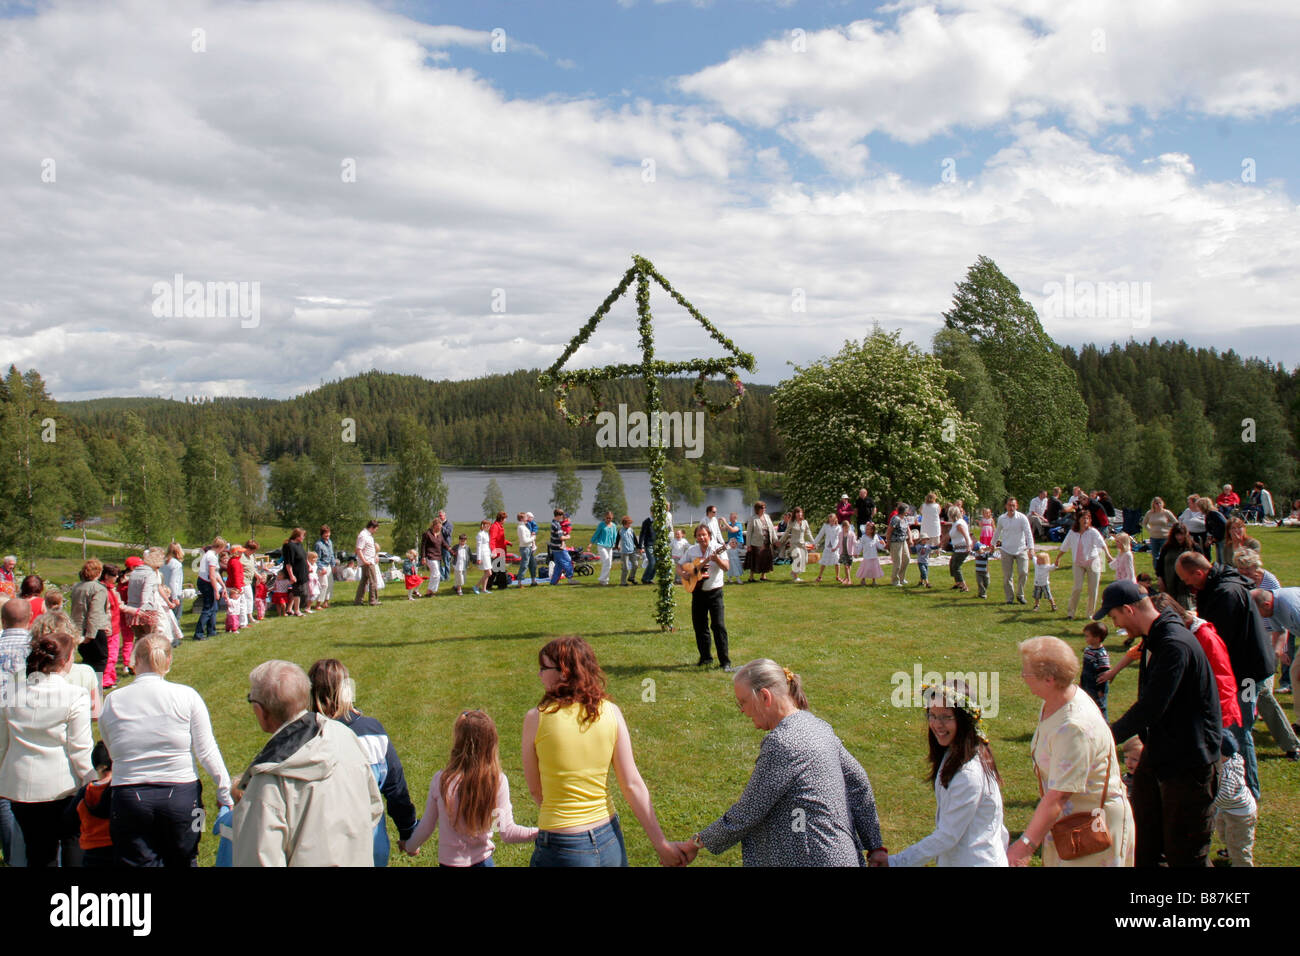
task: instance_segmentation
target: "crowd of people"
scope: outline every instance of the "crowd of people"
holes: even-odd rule
[[[481,710],[463,711],[455,720],[448,763],[431,780],[423,814],[417,816],[396,746],[377,719],[357,709],[352,679],[341,660],[321,659],[307,672],[287,661],[267,660],[248,675],[250,715],[269,740],[236,781],[229,776],[201,696],[166,678],[179,642],[185,554],[178,545],[148,549],[119,568],[87,560],[67,598],[29,574],[10,599],[1,589],[0,835],[9,864],[109,866],[194,865],[203,803],[196,763],[215,784],[222,860],[235,865],[386,865],[391,854],[385,808],[398,835],[397,851],[415,855],[436,830],[442,866],[491,866],[495,840],[532,844],[535,866],[627,865],[626,842],[607,787],[611,765],[626,801],[663,865],[687,865],[704,849],[719,855],[739,842],[744,865],[1024,865],[1041,846],[1043,865],[1205,865],[1216,828],[1233,865],[1251,865],[1260,789],[1252,727],[1260,716],[1289,760],[1300,760],[1300,738],[1272,693],[1278,660],[1294,669],[1294,632],[1300,628],[1300,588],[1284,588],[1262,564],[1260,541],[1249,534],[1241,502],[1227,485],[1217,501],[1194,494],[1178,516],[1157,497],[1140,520],[1152,571],[1138,571],[1133,543],[1104,492],[1040,493],[1025,514],[1010,497],[998,517],[929,495],[921,506],[878,509],[864,487],[855,502],[846,494],[815,535],[798,507],[774,522],[760,501],[747,523],[709,507],[688,540],[668,515],[675,575],[688,583],[700,665],[726,669],[738,709],[766,734],[748,786],[728,811],[681,840],[665,835],[634,759],[626,717],[610,698],[595,653],[581,637],[558,638],[538,652],[541,701],[522,717],[524,784],[539,808],[536,828],[515,823],[494,720]],[[962,566],[972,558],[980,598],[990,591],[988,560],[1000,560],[1005,604],[1026,604],[1031,568],[1034,604],[1055,607],[1050,572],[1068,558],[1075,574],[1067,615],[1085,608],[1083,660],[1060,637],[1034,637],[1020,644],[1023,683],[1043,704],[1030,748],[1041,798],[1015,842],[1005,828],[1000,778],[979,703],[959,680],[925,688],[926,746],[937,809],[933,833],[896,853],[885,848],[868,774],[827,723],[812,715],[801,677],[767,658],[732,667],[722,597],[725,581],[765,581],[785,561],[795,582],[818,581],[829,563],[840,586],[853,586],[881,580],[888,561],[893,587],[906,587],[909,562],[919,565],[918,587],[931,587],[930,566],[946,560],[954,589],[969,592]],[[356,604],[376,604],[383,581],[372,521],[357,535],[355,556],[341,561],[326,526],[310,552],[300,527],[271,555],[216,538],[197,559],[195,641],[215,636],[219,607],[231,632],[258,623],[268,610],[298,618],[330,607],[333,583],[357,580]],[[502,512],[480,524],[474,547],[439,513],[401,567],[408,597],[437,595],[444,579],[461,595],[470,563],[482,574],[474,593],[498,590],[508,542]],[[653,581],[655,527],[606,513],[589,542],[606,586],[617,556],[624,587]],[[517,514],[518,587],[537,586],[538,528],[530,512]],[[572,578],[571,521],[556,509],[547,548],[552,584]],[[1139,663],[1137,702],[1109,724],[1106,689],[1121,669]],[[1111,665],[1107,623],[1126,639],[1123,657]],[[1258,486],[1256,518],[1277,520],[1266,490]],[[1098,593],[1107,561],[1116,580]],[[119,668],[135,679],[117,688]],[[814,554],[819,576],[806,578]]]

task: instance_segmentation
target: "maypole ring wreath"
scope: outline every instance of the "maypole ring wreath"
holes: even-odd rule
[[[653,421],[662,410],[659,385],[660,377],[696,373],[695,396],[698,404],[713,416],[737,407],[745,393],[737,369],[753,372],[756,364],[752,355],[742,351],[666,281],[648,260],[634,254],[633,265],[571,341],[554,364],[538,377],[539,389],[554,391],[556,410],[571,427],[591,424],[602,408],[601,382],[641,375],[646,386],[646,412]],[[721,358],[666,362],[655,360],[649,292],[652,279],[695,319],[728,354]],[[563,366],[587,340],[615,302],[623,296],[635,280],[641,363],[614,365],[596,369],[566,370]],[[673,575],[666,518],[667,502],[664,480],[666,457],[662,444],[652,443],[649,449],[649,468],[655,543],[657,597],[656,619],[662,629],[671,630],[674,624]],[[734,393],[720,404],[708,401],[703,388],[708,376],[723,375],[731,385]],[[573,388],[584,386],[592,393],[592,408],[585,414],[574,414],[567,405]]]

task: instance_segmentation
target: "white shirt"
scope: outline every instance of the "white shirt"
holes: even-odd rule
[[[476,559],[480,564],[491,561],[490,540],[489,532],[485,530],[481,530],[477,533],[476,540]]]
[[[90,756],[93,746],[89,698],[82,689],[68,684],[62,674],[37,674],[29,676],[18,688],[15,698],[0,712],[0,795],[16,802],[37,803],[52,801],[73,793],[84,783],[96,777]]]
[[[1040,497],[1035,497],[1031,502],[1028,511],[1029,516],[1042,515],[1045,511],[1047,499]]]
[[[1082,536],[1072,530],[1067,534],[1060,546],[1059,550],[1070,555],[1075,566],[1091,566],[1105,551],[1105,542],[1101,535],[1096,528],[1090,527]],[[1100,570],[1099,566],[1094,570]]]
[[[715,548],[726,543],[727,535],[718,516],[715,515],[707,519],[707,523],[710,529],[712,541]]]
[[[204,552],[200,560],[200,565],[198,575],[199,579],[206,581],[213,586],[214,591],[218,590],[221,577],[219,555],[215,549],[210,548]]]
[[[672,541],[671,550],[672,558],[675,563],[680,563],[680,562],[692,545],[684,538],[674,538]]]
[[[356,549],[358,564],[364,565],[377,563],[377,549],[373,536],[368,529],[363,529],[358,535],[356,541]]]
[[[1035,587],[1041,587],[1050,586],[1050,576],[1052,569],[1051,562],[1045,563],[1036,563],[1034,567],[1034,583]]]
[[[1009,836],[1003,822],[1002,797],[998,785],[985,771],[978,755],[967,762],[953,777],[945,789],[937,775],[934,784],[937,807],[935,830],[928,836],[897,854],[889,857],[889,867],[923,866],[933,859],[938,867],[1008,866],[1006,852]]]
[[[521,523],[517,525],[518,544],[521,550],[527,547],[535,547],[535,534],[531,531],[526,523]]]
[[[207,708],[199,694],[188,686],[171,683],[155,672],[138,675],[131,684],[107,696],[100,719],[100,733],[113,758],[113,783],[115,787],[140,784],[187,783],[197,780],[194,757],[202,764],[217,785],[217,802],[223,805],[233,805],[230,792],[231,781],[213,734]]]
[[[711,591],[724,586],[725,572],[717,561],[710,561],[708,565],[708,576],[697,585],[700,590]],[[686,549],[684,554],[678,563],[686,563],[701,559],[716,549],[712,547],[707,551],[702,551],[699,545],[695,544]]]
[[[1179,521],[1185,526],[1188,532],[1198,534],[1204,533],[1206,529],[1205,522],[1205,514],[1198,509],[1187,508],[1179,517]]]
[[[1014,556],[1018,555],[1023,551],[1032,552],[1034,548],[1032,529],[1027,517],[1018,511],[1008,514],[1004,513],[998,518],[995,534],[995,542],[1000,538],[1002,554]]]

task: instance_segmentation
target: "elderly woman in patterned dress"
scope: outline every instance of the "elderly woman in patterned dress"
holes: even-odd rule
[[[733,689],[739,709],[761,730],[770,731],[763,741],[753,774],[741,798],[722,816],[679,846],[689,863],[702,847],[717,855],[739,842],[741,846],[744,866],[862,866],[862,850],[868,850],[871,865],[884,866],[888,854],[882,844],[873,793],[867,775],[827,723],[810,714],[799,676],[768,659],[759,659],[744,665],[734,676]]]

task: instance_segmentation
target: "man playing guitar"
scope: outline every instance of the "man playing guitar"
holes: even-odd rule
[[[692,594],[692,618],[699,654],[698,666],[707,666],[712,664],[709,630],[711,626],[719,666],[726,672],[732,672],[725,625],[723,594],[725,574],[729,567],[729,560],[724,545],[715,551],[712,547],[712,533],[708,523],[701,523],[695,529],[696,544],[687,550],[679,564],[684,582],[692,582],[688,587]]]

